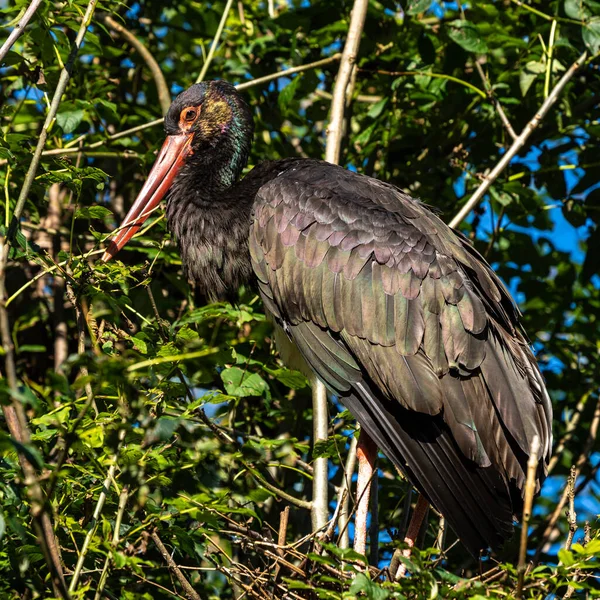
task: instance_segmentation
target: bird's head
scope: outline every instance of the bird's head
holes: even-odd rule
[[[179,184],[185,185],[196,176],[212,181],[217,185],[225,187],[234,184],[247,162],[253,131],[253,120],[250,108],[232,85],[224,81],[210,81],[193,85],[178,96],[169,108],[164,123],[166,138],[145,183],[102,259],[106,261],[112,258],[133,236],[171,188]]]

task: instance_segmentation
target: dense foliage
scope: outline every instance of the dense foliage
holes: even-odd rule
[[[328,58],[316,68],[247,87],[244,93],[255,112],[256,131],[251,163],[288,156],[323,157],[332,91],[349,22],[351,3],[330,0],[275,2],[98,2],[78,54],[72,50],[88,1],[43,2],[0,68],[0,184],[5,205],[0,232],[13,238],[4,273],[6,292],[0,398],[7,420],[14,407],[23,408],[32,439],[14,437],[0,420],[0,595],[4,598],[49,597],[58,594],[39,543],[40,511],[50,516],[71,597],[146,598],[195,597],[180,579],[185,576],[199,597],[447,598],[510,597],[515,594],[518,535],[502,556],[474,562],[448,531],[439,551],[439,517],[431,515],[422,548],[433,547],[409,563],[410,576],[396,584],[382,582],[393,550],[400,545],[403,517],[411,501],[409,487],[381,456],[378,505],[379,564],[364,575],[353,552],[337,546],[339,531],[316,545],[306,504],[311,498],[312,459],[330,457],[332,515],[355,422],[340,404],[330,404],[330,441],[312,448],[310,391],[303,376],[280,365],[254,289],[240,290],[239,303],[198,306],[181,270],[181,262],[160,211],[119,257],[109,264],[98,264],[96,255],[140,189],[164,135],[160,125],[146,126],[161,116],[160,79],[129,38],[134,35],[158,64],[173,96],[194,82],[205,64],[207,77],[241,83]],[[510,126],[518,135],[584,50],[588,54],[559,95],[558,100],[461,227],[493,265],[515,295],[554,401],[556,458],[534,512],[528,545],[534,566],[525,577],[524,598],[599,597],[600,540],[595,535],[599,495],[595,438],[599,420],[600,192],[598,184],[600,4],[594,0],[448,2],[371,0],[362,38],[344,140],[344,165],[395,184],[436,207],[448,222],[513,143]],[[17,202],[63,68],[74,69],[53,121],[22,214]],[[28,1],[2,3],[2,42],[22,17]],[[206,62],[224,10],[230,11],[211,60]],[[10,381],[13,358],[18,381]],[[572,490],[571,516],[564,516]],[[572,466],[577,481],[567,482]],[[289,505],[289,523],[281,528]]]

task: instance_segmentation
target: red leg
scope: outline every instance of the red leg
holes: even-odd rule
[[[357,448],[358,470],[357,493],[356,491],[357,503],[355,522],[354,550],[359,553],[365,555],[366,551],[367,525],[367,519],[369,508],[369,503],[371,482],[374,472],[374,466],[377,455],[377,446],[365,432],[361,429]]]
[[[423,495],[419,495],[413,514],[410,521],[404,541],[409,547],[401,551],[403,556],[409,559],[411,555],[423,523],[423,521],[428,512],[429,504]],[[395,578],[404,577],[406,574],[406,567],[404,563],[402,563],[399,568]]]

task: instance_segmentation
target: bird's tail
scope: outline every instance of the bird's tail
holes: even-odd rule
[[[392,462],[402,470],[443,516],[470,552],[476,556],[484,548],[498,549],[513,533],[513,504],[516,499],[504,477],[492,467],[481,468],[464,456],[453,439],[450,431],[440,416],[432,416],[407,410],[379,398],[365,381],[353,384],[353,391],[341,399],[345,405],[355,416],[363,428]]]

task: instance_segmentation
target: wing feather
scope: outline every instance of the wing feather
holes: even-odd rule
[[[539,483],[543,478],[551,447],[551,405],[539,371],[519,323],[519,313],[503,284],[466,238],[451,230],[424,206],[391,186],[318,161],[292,161],[288,168],[260,189],[255,202],[255,216],[250,234],[250,255],[265,305],[286,328],[311,367],[333,392],[338,394],[386,454],[430,498],[472,550],[487,545],[496,546],[512,532],[512,515],[521,509],[512,489],[523,490],[528,453],[534,435],[540,436],[544,453],[540,462]],[[488,515],[490,505],[495,504],[496,516]]]

